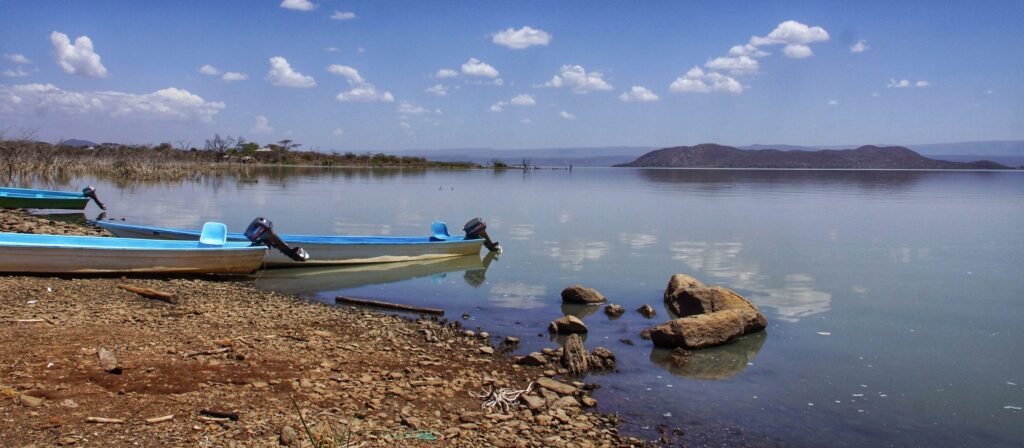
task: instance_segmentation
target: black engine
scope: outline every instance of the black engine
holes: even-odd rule
[[[469,240],[472,239],[483,238],[485,247],[491,251],[499,251],[501,248],[499,242],[492,242],[487,233],[485,232],[487,227],[485,222],[479,218],[474,218],[464,225],[465,239]]]
[[[264,245],[278,250],[286,255],[294,261],[303,262],[309,259],[308,253],[300,247],[291,247],[281,239],[273,230],[273,223],[262,217],[258,217],[251,222],[244,234],[254,245]]]

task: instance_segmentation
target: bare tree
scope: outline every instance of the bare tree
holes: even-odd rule
[[[212,150],[218,153],[218,155],[222,155],[229,149],[235,146],[236,139],[235,139],[230,136],[222,137],[218,134],[217,133],[213,139],[207,139],[205,142],[205,150]]]

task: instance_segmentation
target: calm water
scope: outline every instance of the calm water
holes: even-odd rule
[[[432,219],[447,221],[453,230],[475,215],[484,218],[505,250],[498,258],[481,256],[442,262],[266,274],[257,284],[330,301],[337,293],[443,307],[453,319],[469,311],[469,326],[523,338],[521,353],[554,346],[545,329],[549,321],[567,312],[581,315],[591,330],[585,345],[608,347],[618,355],[620,372],[595,378],[603,386],[595,395],[604,410],[619,412],[630,422],[625,429],[652,437],[657,423],[683,427],[688,441],[716,440],[721,428],[742,428],[736,440],[810,446],[1012,446],[1024,439],[1024,258],[1024,172],[963,172],[672,170],[589,169],[532,172],[339,170],[258,170],[250,176],[168,186],[119,186],[94,181],[113,218],[155,225],[197,227],[205,220],[221,220],[240,230],[255,216],[268,216],[282,233],[425,234]],[[641,329],[667,319],[660,296],[672,273],[686,273],[736,290],[756,303],[770,320],[767,331],[700,354],[680,368],[637,336]],[[647,302],[660,310],[650,321],[631,311],[619,319],[561,307],[559,292],[574,282],[591,286],[630,311]]]

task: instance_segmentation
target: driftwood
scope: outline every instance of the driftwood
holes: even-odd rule
[[[36,323],[45,322],[45,320],[43,319],[7,319],[4,321],[12,323]]]
[[[239,415],[235,412],[215,410],[209,409],[205,409],[198,411],[201,415],[218,419],[226,419],[236,421],[239,419]]]
[[[168,421],[174,418],[174,414],[169,415],[144,419],[145,422],[151,424],[159,423],[163,422]]]
[[[444,310],[439,308],[423,307],[386,302],[382,301],[341,296],[336,296],[336,303],[343,303],[375,307],[403,311],[407,311],[428,314],[433,314],[444,315]]]
[[[118,284],[117,288],[134,293],[147,298],[158,300],[172,304],[177,304],[177,297],[173,294],[149,288],[137,287],[125,284]]]
[[[121,424],[125,423],[125,420],[121,419],[112,418],[96,417],[87,417],[84,422],[91,423],[98,423],[117,424]]]
[[[232,350],[230,346],[217,349],[191,352],[182,355],[187,358],[202,355],[210,355],[223,353]]]

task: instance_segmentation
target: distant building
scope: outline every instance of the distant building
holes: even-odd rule
[[[273,151],[272,148],[268,147],[261,147],[257,149],[256,148],[255,152],[271,152]]]

